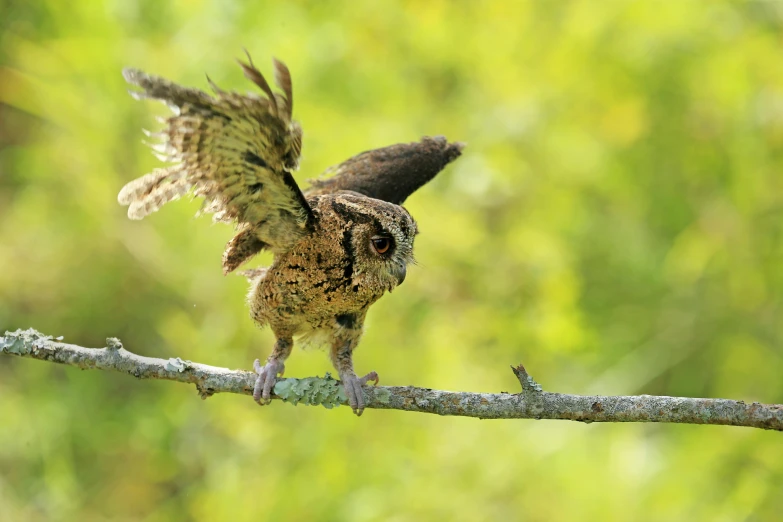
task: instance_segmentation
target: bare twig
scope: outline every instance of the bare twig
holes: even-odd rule
[[[523,387],[520,394],[503,393],[495,394],[441,391],[414,387],[364,387],[368,408],[401,410],[491,419],[560,419],[584,422],[655,422],[744,426],[783,431],[783,404],[748,404],[743,401],[659,396],[581,396],[542,391],[522,365],[512,369]],[[127,373],[141,379],[162,379],[195,384],[202,398],[221,392],[252,395],[256,375],[252,372],[214,367],[175,358],[167,360],[140,356],[125,350],[117,339],[107,338],[107,347],[94,349],[64,343],[31,329],[26,331],[6,332],[0,339],[0,351],[5,354],[21,356],[89,369],[104,369]],[[274,398],[294,403],[317,404],[332,407],[346,402],[341,385],[327,374],[325,378],[279,379],[274,390]]]

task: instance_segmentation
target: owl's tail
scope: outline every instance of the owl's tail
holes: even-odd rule
[[[254,256],[263,249],[269,246],[259,238],[257,229],[250,226],[243,226],[240,230],[227,244],[223,256],[222,262],[224,275],[231,272]],[[242,273],[247,274],[248,270]]]

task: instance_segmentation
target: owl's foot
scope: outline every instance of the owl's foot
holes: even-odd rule
[[[254,362],[254,369],[258,375],[254,388],[253,397],[256,402],[260,405],[265,405],[271,403],[271,393],[276,381],[276,377],[283,374],[285,367],[283,362],[276,359],[269,358],[263,368],[257,358]]]
[[[362,386],[369,381],[373,381],[376,386],[379,381],[379,376],[374,370],[366,375],[360,378],[353,373],[340,375],[349,404],[353,411],[357,416],[361,416],[365,407],[365,401],[362,389]]]

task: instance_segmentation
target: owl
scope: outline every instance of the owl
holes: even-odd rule
[[[256,380],[253,397],[260,404],[269,404],[276,378],[283,373],[295,339],[316,340],[328,346],[331,360],[342,382],[349,405],[358,416],[366,406],[361,387],[371,381],[378,383],[378,374],[373,370],[360,378],[354,370],[352,356],[358,344],[368,308],[382,296],[404,282],[408,266],[413,262],[413,244],[418,225],[402,205],[405,199],[461,154],[462,143],[450,143],[441,136],[364,152],[332,168],[302,192],[292,174],[298,167],[302,144],[302,127],[292,118],[293,96],[290,72],[283,63],[274,59],[276,93],[248,56],[247,63],[238,61],[246,76],[261,92],[244,94],[222,90],[206,77],[214,96],[134,69],[123,70],[124,80],[137,88],[130,93],[137,99],[148,98],[163,101],[173,111],[161,132],[146,134],[157,140],[151,147],[167,165],[126,184],[117,196],[120,204],[128,206],[128,218],[139,220],[186,194],[205,198],[200,212],[213,213],[213,220],[235,224],[236,233],[226,246],[222,259],[223,273],[230,273],[264,249],[274,253],[272,266],[244,271],[251,284],[247,299],[253,320],[260,326],[269,325],[277,340],[264,365],[255,360]]]

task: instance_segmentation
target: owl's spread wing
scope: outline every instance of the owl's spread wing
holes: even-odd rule
[[[162,141],[153,147],[161,159],[175,163],[128,183],[118,195],[119,203],[129,205],[128,216],[132,219],[141,219],[164,205],[190,192],[205,199],[202,211],[215,213],[214,220],[238,222],[239,231],[224,255],[224,268],[229,271],[264,247],[284,252],[313,225],[313,214],[291,173],[297,168],[301,147],[301,128],[292,118],[292,89],[289,71],[283,63],[275,61],[276,82],[283,94],[275,94],[251,61],[247,64],[240,62],[246,77],[260,87],[266,97],[222,91],[210,81],[215,97],[196,89],[186,88],[134,68],[122,71],[127,82],[142,89],[130,93],[137,98],[150,98],[164,101],[175,113],[165,121],[167,127],[155,135]]]
[[[425,137],[419,142],[392,145],[384,148],[363,152],[326,171],[325,175],[333,173],[333,176],[325,179],[311,180],[312,185],[306,192],[306,197],[341,191],[353,191],[374,198],[401,205],[408,196],[433,178],[449,163],[459,157],[464,146],[461,142],[449,143],[443,136],[432,137]]]

